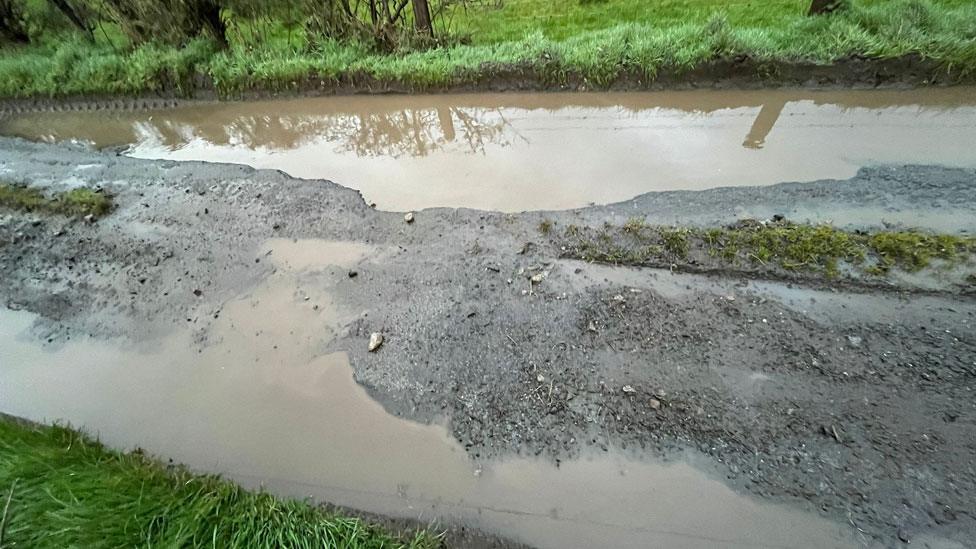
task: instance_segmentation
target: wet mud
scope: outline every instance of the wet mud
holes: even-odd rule
[[[0,319],[0,410],[38,420],[67,418],[122,446],[140,445],[204,469],[221,470],[248,484],[391,515],[472,525],[537,547],[593,546],[594,539],[616,546],[901,546],[965,547],[975,535],[976,307],[972,295],[899,279],[883,291],[741,273],[698,275],[574,262],[538,230],[541,220],[594,226],[642,214],[651,222],[706,226],[777,213],[852,229],[911,225],[965,235],[976,229],[976,170],[928,166],[863,168],[853,179],[646,194],[625,202],[566,211],[515,214],[447,208],[418,211],[410,225],[400,213],[371,209],[357,192],[326,181],[308,181],[240,166],[136,159],[88,149],[0,139],[0,174],[48,187],[94,185],[114,194],[118,210],[95,223],[5,211],[0,218],[0,300],[9,308]],[[385,335],[383,347],[370,354],[366,344],[374,331]]]

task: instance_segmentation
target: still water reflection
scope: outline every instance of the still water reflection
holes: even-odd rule
[[[468,95],[341,97],[234,103],[197,103],[166,110],[58,112],[14,116],[0,121],[0,133],[48,141],[79,139],[100,147],[123,146],[136,157],[233,162],[283,170],[297,177],[330,179],[359,190],[382,209],[400,210],[439,206],[516,210],[567,208],[625,200],[643,192],[734,185],[761,185],[784,181],[851,177],[860,166],[887,163],[927,163],[976,168],[976,91],[970,87],[905,91],[712,91],[570,94],[472,94]]]

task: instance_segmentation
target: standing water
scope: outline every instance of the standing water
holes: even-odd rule
[[[0,309],[0,402],[5,412],[40,421],[67,420],[119,448],[139,447],[204,471],[218,472],[249,486],[263,486],[283,496],[306,497],[389,515],[477,526],[543,548],[853,547],[850,528],[807,513],[745,497],[681,460],[668,463],[649,461],[615,449],[556,464],[543,459],[517,457],[498,461],[474,462],[443,425],[421,425],[390,415],[355,382],[346,354],[328,347],[330,340],[358,313],[345,310],[332,298],[323,271],[348,269],[383,252],[356,243],[274,239],[257,253],[272,258],[278,271],[223,306],[219,319],[203,337],[186,329],[136,342],[81,338],[51,348],[41,344],[32,331],[34,315]]]
[[[440,206],[514,211],[570,208],[623,201],[645,192],[852,177],[862,165],[922,163],[976,168],[976,91],[972,87],[902,91],[711,91],[569,94],[491,94],[407,96],[358,96],[233,103],[198,103],[170,109],[108,112],[102,111],[33,113],[0,119],[0,133],[47,141],[80,140],[101,147],[125,147],[129,155],[143,158],[229,162],[282,170],[296,177],[329,179],[362,192],[366,200],[386,210],[409,210]]]

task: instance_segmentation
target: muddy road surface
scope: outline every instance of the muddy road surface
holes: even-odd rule
[[[115,445],[134,445],[294,495],[318,495],[338,503],[422,520],[452,518],[537,546],[807,547],[896,546],[968,547],[976,537],[976,302],[970,289],[945,282],[938,271],[893,278],[885,286],[733,271],[700,274],[591,264],[567,259],[557,236],[540,231],[540,225],[593,227],[642,215],[651,223],[714,226],[780,214],[798,222],[829,222],[846,229],[873,229],[902,224],[959,234],[976,232],[976,170],[926,166],[864,167],[853,179],[647,194],[619,204],[562,211],[513,214],[446,208],[417,211],[411,224],[400,213],[372,210],[357,192],[326,181],[309,181],[235,165],[143,160],[85,149],[4,139],[0,141],[0,177],[54,189],[82,185],[102,188],[116,197],[117,211],[94,222],[6,211],[0,218],[0,299],[8,309],[0,319],[0,410],[34,419],[68,419],[98,432]],[[385,335],[376,352],[366,350],[372,333]]]

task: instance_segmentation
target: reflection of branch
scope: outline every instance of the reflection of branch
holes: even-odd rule
[[[764,103],[743,143],[743,147],[754,149],[762,149],[766,139],[769,134],[775,125],[785,106],[785,101],[779,100],[774,102]]]
[[[426,109],[404,109],[396,111],[364,111],[357,113],[332,113],[325,115],[246,115],[233,118],[228,122],[221,122],[217,116],[194,123],[180,124],[162,119],[158,122],[137,123],[134,128],[138,133],[155,135],[160,142],[177,149],[192,139],[202,138],[216,145],[244,146],[253,149],[292,150],[306,145],[324,142],[336,142],[341,150],[352,152],[359,156],[425,156],[435,151],[454,144],[473,153],[484,153],[488,144],[507,144],[509,137],[513,135],[524,140],[504,117],[500,109],[441,107]]]

